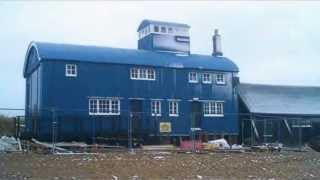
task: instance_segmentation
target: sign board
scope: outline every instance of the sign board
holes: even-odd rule
[[[171,131],[171,123],[169,122],[160,122],[160,126],[159,127],[160,133],[171,133],[172,129]]]

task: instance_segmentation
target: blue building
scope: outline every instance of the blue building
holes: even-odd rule
[[[132,131],[133,136],[146,138],[153,137],[188,138],[193,127],[210,137],[214,135],[223,135],[235,138],[239,133],[238,120],[238,102],[237,97],[238,67],[229,59],[222,56],[220,41],[220,36],[216,30],[213,39],[213,55],[190,54],[190,45],[189,26],[185,24],[143,20],[138,29],[138,50],[105,47],[59,44],[39,42],[32,42],[29,47],[26,56],[23,74],[26,79],[26,129],[29,135],[44,140],[51,140],[53,136],[59,140],[86,140],[96,137],[128,137],[128,132]]]

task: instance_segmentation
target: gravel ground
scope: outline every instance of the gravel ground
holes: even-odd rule
[[[131,154],[123,152],[113,152],[91,155],[48,155],[31,153],[27,154],[18,153],[0,154],[0,179],[320,179],[320,153],[313,151],[307,152],[293,152],[269,153],[265,152],[261,153],[219,153],[197,154],[176,153],[162,152],[138,152],[135,154]]]

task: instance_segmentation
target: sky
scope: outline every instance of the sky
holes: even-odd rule
[[[11,2],[0,2],[0,98],[0,107],[15,108],[23,108],[25,101],[25,80],[22,75],[25,54],[29,43],[33,41],[39,41],[104,46],[136,49],[138,36],[136,31],[139,24],[143,19],[149,19],[185,23],[190,25],[191,53],[210,55],[212,51],[212,37],[214,29],[218,28],[222,38],[222,49],[225,56],[233,60],[240,68],[240,82],[272,84],[319,86],[320,82],[320,26],[320,2],[259,2],[255,1],[241,2],[235,1],[215,2],[197,1],[185,2],[181,1],[171,2],[119,1],[121,2],[103,1],[87,2],[83,1],[61,2],[54,1],[40,2]]]

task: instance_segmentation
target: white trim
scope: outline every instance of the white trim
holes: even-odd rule
[[[97,99],[106,99],[119,100],[123,99],[123,97],[110,97],[96,96],[88,96],[88,98],[94,99],[92,98]]]
[[[183,101],[180,99],[167,99],[167,101]]]
[[[179,117],[179,114],[169,114],[170,117]]]
[[[224,114],[204,114],[204,117],[224,117]]]
[[[140,98],[136,97],[138,98],[127,98],[130,100],[145,100],[145,98]]]

